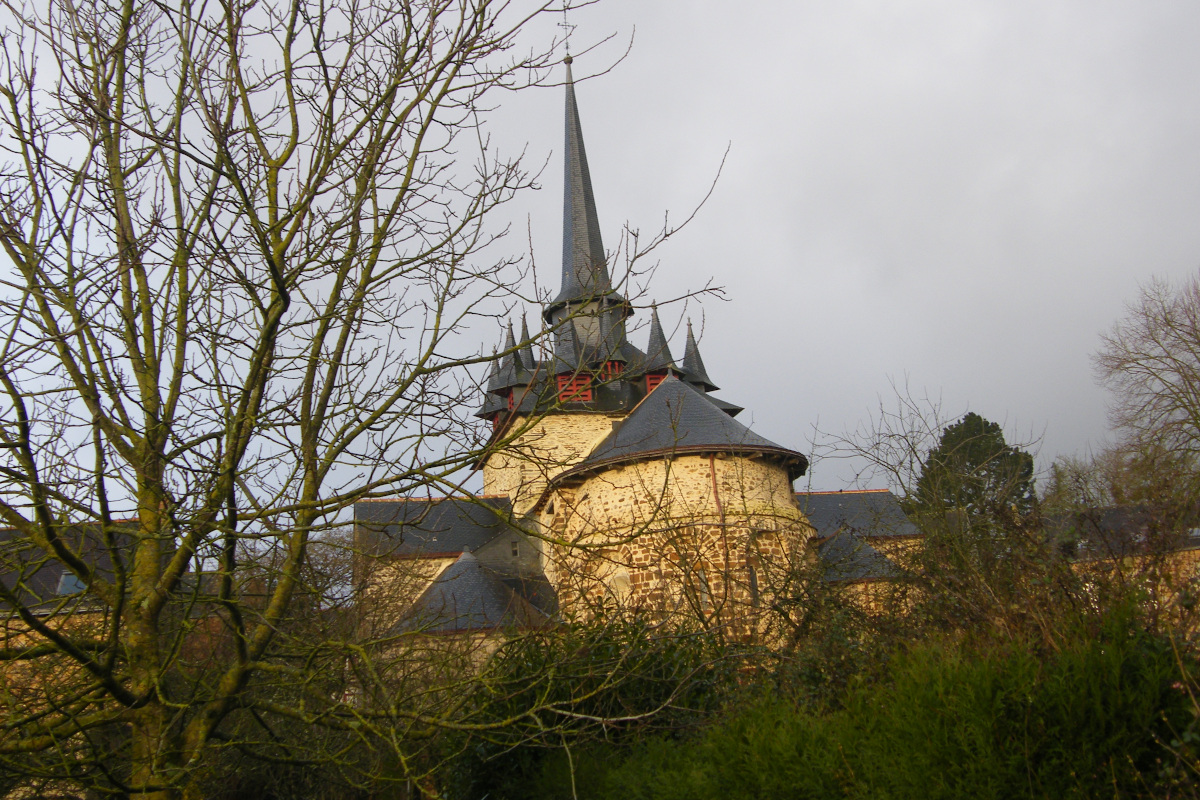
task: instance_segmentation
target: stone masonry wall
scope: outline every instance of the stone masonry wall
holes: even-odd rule
[[[483,467],[484,495],[508,495],[514,503],[514,512],[518,514],[526,512],[545,488],[549,478],[569,468],[581,460],[612,431],[613,422],[623,417],[595,413],[550,414],[538,420],[521,417],[514,419],[511,426],[511,443],[489,456]]]
[[[539,520],[550,537],[559,541],[546,551],[546,575],[559,591],[560,605],[567,614],[590,615],[613,606],[720,627],[741,638],[757,630],[757,609],[768,605],[772,593],[797,559],[806,557],[805,541],[813,532],[796,503],[785,469],[771,461],[739,457],[684,456],[671,460],[656,460],[615,467],[552,495]]]

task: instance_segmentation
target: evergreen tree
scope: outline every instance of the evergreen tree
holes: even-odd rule
[[[1031,454],[1008,444],[999,425],[971,412],[957,422],[946,427],[937,445],[925,458],[912,500],[913,510],[930,510],[955,509],[975,518],[1000,509],[1013,509],[1022,514],[1032,511],[1036,501],[1033,477],[1033,458]]]

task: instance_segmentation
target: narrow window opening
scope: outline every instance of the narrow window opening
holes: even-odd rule
[[[519,557],[519,541],[514,539],[511,543],[511,554],[514,559]]]

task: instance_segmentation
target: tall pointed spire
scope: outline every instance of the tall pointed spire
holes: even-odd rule
[[[713,391],[719,388],[709,378],[699,352],[693,332],[691,320],[689,318],[687,328],[687,337],[683,362],[683,369],[686,381],[701,387],[706,391]]]
[[[657,311],[656,305],[652,305],[652,313],[650,325],[649,340],[646,353],[645,371],[649,373],[676,369],[667,340],[662,328]]]
[[[572,58],[568,55],[564,60],[566,67],[566,100],[563,244],[562,285],[559,295],[545,309],[545,317],[549,322],[553,312],[573,301],[603,300],[609,306],[624,300],[613,292],[605,257],[577,105],[571,68]]]

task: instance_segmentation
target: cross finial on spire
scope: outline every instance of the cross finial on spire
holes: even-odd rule
[[[563,17],[563,21],[557,25],[565,30],[564,41],[564,45],[566,52],[564,63],[569,66],[572,61],[570,54],[570,36],[576,27],[568,22],[568,18],[569,4],[568,0],[564,0],[562,9]]]

